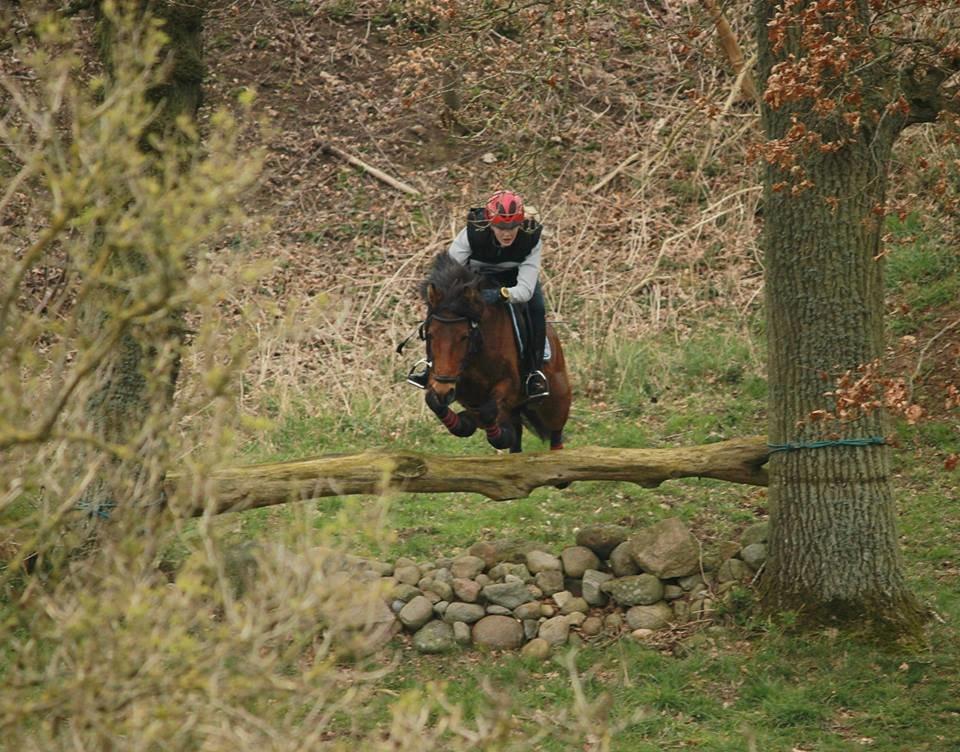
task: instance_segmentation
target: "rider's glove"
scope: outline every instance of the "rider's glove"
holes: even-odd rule
[[[491,305],[507,301],[508,299],[507,288],[494,289],[484,289],[480,291],[480,296],[484,303]]]

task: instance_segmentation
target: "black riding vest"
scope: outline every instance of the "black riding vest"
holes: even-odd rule
[[[471,252],[470,259],[487,264],[499,264],[510,263],[518,265],[524,261],[540,240],[542,225],[529,218],[524,220],[515,241],[508,247],[501,246],[497,243],[490,222],[486,219],[484,208],[473,208],[467,214],[467,237]],[[484,274],[491,276],[501,285],[512,286],[516,284],[517,274],[517,267],[509,267],[502,270],[484,270]]]

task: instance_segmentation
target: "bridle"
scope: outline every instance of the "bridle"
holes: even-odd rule
[[[450,383],[455,384],[466,367],[469,360],[475,353],[479,352],[482,345],[482,336],[479,326],[479,320],[469,316],[443,316],[428,310],[427,318],[419,325],[418,336],[426,345],[426,359],[422,361],[430,371],[434,368],[430,342],[431,338],[427,331],[431,322],[435,322],[446,325],[467,322],[469,326],[467,351],[456,375],[441,375],[434,373],[433,378],[437,383]]]

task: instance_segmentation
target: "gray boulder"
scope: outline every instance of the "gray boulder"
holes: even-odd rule
[[[687,576],[700,570],[700,547],[697,540],[690,532],[684,523],[678,518],[668,518],[635,534],[629,541],[632,558],[642,570],[663,579]]]
[[[398,618],[405,627],[412,631],[418,630],[434,617],[433,604],[430,600],[421,595],[414,598],[403,607],[398,614]]]
[[[448,623],[462,622],[471,624],[484,617],[486,612],[483,606],[478,604],[473,603],[453,602],[446,609],[442,619]]]
[[[589,548],[584,546],[575,546],[566,548],[562,551],[560,556],[564,572],[568,577],[581,578],[586,570],[591,569],[597,570],[600,565],[600,561],[596,554]]]
[[[480,593],[491,603],[513,609],[522,604],[534,600],[524,583],[517,581],[516,582],[500,583],[491,584],[484,587]]]
[[[628,607],[638,605],[650,605],[663,599],[663,585],[657,577],[649,574],[641,574],[611,580],[603,584],[602,590],[610,595],[617,604]]]
[[[610,567],[615,577],[624,577],[641,573],[640,568],[633,559],[629,542],[623,542],[614,549],[609,558]]]
[[[667,626],[674,616],[672,608],[663,601],[654,604],[631,607],[626,613],[626,623],[631,630],[644,628],[656,630]]]
[[[453,649],[456,645],[453,628],[447,623],[435,620],[428,623],[419,629],[413,636],[413,644],[420,653],[429,654],[445,653]]]
[[[613,579],[613,574],[598,571],[593,569],[589,569],[584,572],[582,580],[582,596],[586,602],[592,606],[603,606],[607,603],[608,597],[603,591],[602,587],[605,582]]]
[[[576,544],[590,549],[602,560],[607,559],[618,545],[626,541],[631,532],[629,528],[618,525],[589,525],[579,530],[576,536]]]
[[[472,637],[474,644],[499,649],[514,649],[520,647],[524,642],[524,633],[522,624],[517,620],[511,617],[500,615],[488,615],[474,624],[472,630]]]

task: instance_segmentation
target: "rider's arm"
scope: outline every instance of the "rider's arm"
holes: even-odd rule
[[[517,282],[515,286],[508,288],[510,303],[523,303],[529,301],[535,290],[539,274],[542,244],[539,240],[518,268]]]
[[[449,247],[448,254],[455,260],[462,265],[466,266],[471,254],[471,250],[468,239],[467,230],[463,229],[455,238]]]

